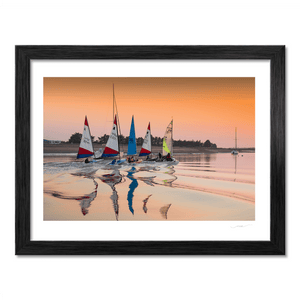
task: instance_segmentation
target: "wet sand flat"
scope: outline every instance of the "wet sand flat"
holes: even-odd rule
[[[64,220],[135,221],[143,221],[201,220],[205,221],[228,220],[255,220],[255,174],[254,170],[255,154],[251,153],[237,156],[233,156],[227,153],[218,153],[216,154],[196,154],[192,155],[178,154],[176,158],[180,161],[178,165],[169,165],[165,163],[126,165],[115,168],[107,166],[107,161],[91,164],[85,164],[71,156],[44,156],[44,220]]]

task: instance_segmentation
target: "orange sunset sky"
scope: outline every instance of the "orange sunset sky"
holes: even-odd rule
[[[113,116],[113,83],[118,110],[122,135],[129,136],[131,118],[134,114],[135,121],[136,137],[144,137],[149,120],[151,124],[151,132],[153,136],[163,137],[166,128],[173,116],[174,124],[174,132],[173,136],[175,140],[200,140],[204,142],[208,139],[219,147],[234,147],[235,126],[238,131],[238,147],[255,147],[255,78],[179,78],[44,78],[44,138],[67,141],[71,135],[76,132],[82,133],[85,115],[87,115],[91,133],[96,139],[104,134],[110,134]]]

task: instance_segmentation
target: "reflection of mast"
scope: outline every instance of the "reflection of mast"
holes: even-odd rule
[[[235,175],[237,171],[237,156],[234,156],[235,160]]]
[[[146,206],[147,203],[149,198],[153,195],[152,194],[150,195],[145,199],[143,201],[144,205],[143,203],[143,209],[145,213],[147,213],[147,209],[148,210]]]
[[[170,204],[167,205],[160,208],[160,212],[163,217],[163,218],[167,219],[167,214],[170,207],[172,205]]]

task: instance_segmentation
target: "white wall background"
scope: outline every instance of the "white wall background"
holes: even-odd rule
[[[0,299],[134,299],[296,299],[299,294],[298,288],[299,251],[299,213],[300,209],[298,187],[299,169],[299,77],[300,61],[299,22],[300,4],[296,1],[268,1],[264,0],[240,1],[235,0],[227,1],[214,0],[205,2],[187,0],[183,1],[123,1],[117,0],[108,2],[92,0],[80,1],[55,0],[39,1],[2,0],[0,7],[1,44],[0,51],[0,96],[1,102],[0,117],[5,145],[1,144],[2,190],[0,225],[1,234],[0,261]],[[128,45],[169,44],[188,45],[192,44],[207,45],[287,45],[286,67],[287,125],[288,132],[287,139],[287,255],[283,257],[15,257],[14,251],[14,49],[15,44],[58,45]]]

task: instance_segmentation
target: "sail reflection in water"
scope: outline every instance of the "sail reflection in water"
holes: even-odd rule
[[[146,214],[148,210],[148,208],[146,206],[147,203],[149,199],[152,195],[153,194],[149,195],[146,199],[143,200],[144,205],[143,203],[143,210]]]
[[[119,197],[117,191],[115,187],[115,185],[119,184],[122,180],[122,176],[118,170],[114,170],[111,174],[105,174],[99,177],[101,180],[103,182],[110,186],[110,187],[112,190],[112,194],[110,197],[110,198],[112,201],[114,211],[116,219],[117,221],[119,217],[119,205],[118,201]]]
[[[133,166],[129,172],[128,170],[128,174],[127,177],[132,181],[130,185],[129,186],[129,190],[127,196],[128,206],[131,213],[134,214],[134,210],[132,206],[133,204],[133,199],[134,195],[133,194],[138,185],[138,181],[133,177],[133,174],[136,173],[136,168],[134,167]]]
[[[98,185],[95,180],[93,180],[96,187],[95,191],[88,195],[89,196],[84,196],[80,198],[76,199],[76,200],[80,201],[80,203],[81,211],[84,216],[87,214],[88,214],[88,209],[91,205],[91,202],[95,199],[97,195],[97,191]]]
[[[163,217],[163,218],[167,219],[167,214],[170,207],[172,205],[170,204],[167,205],[160,208],[160,212]]]

